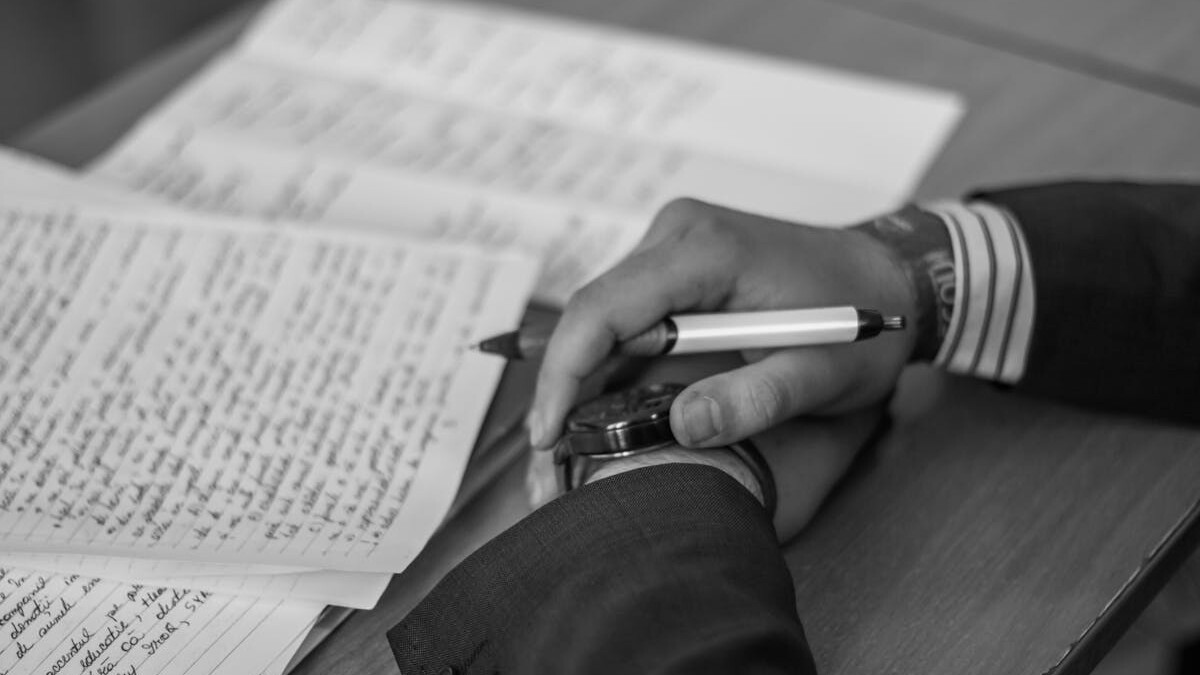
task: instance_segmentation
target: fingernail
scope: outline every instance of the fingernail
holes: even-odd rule
[[[720,407],[714,399],[705,395],[686,402],[682,411],[682,419],[686,438],[680,440],[686,445],[694,445],[702,443],[715,437],[720,433],[722,424]]]

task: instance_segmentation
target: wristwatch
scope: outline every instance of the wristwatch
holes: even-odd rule
[[[559,489],[563,492],[579,487],[604,462],[652,452],[678,444],[670,428],[669,414],[672,403],[685,386],[672,383],[659,383],[639,386],[602,395],[578,406],[567,416],[563,434],[553,450]],[[776,503],[776,488],[769,466],[753,443],[748,439],[725,446],[743,461],[760,486],[765,508],[773,517]]]

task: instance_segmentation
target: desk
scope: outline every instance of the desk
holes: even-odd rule
[[[987,44],[1044,60],[1062,63],[1069,67],[1194,104],[1200,101],[1200,51],[1195,40],[1200,31],[1200,10],[1192,0],[1009,0],[1000,3],[989,0],[840,0],[842,4],[911,24],[938,28]]]
[[[822,673],[1083,673],[1091,668],[1200,537],[1200,433],[1131,419],[1103,418],[1064,407],[1005,395],[988,387],[916,369],[906,375],[896,404],[897,428],[833,496],[809,530],[787,547],[787,558],[797,584],[798,606]],[[1200,109],[1185,100],[984,42],[908,18],[905,3],[802,0],[604,0],[518,0],[513,4],[928,84],[963,92],[971,106],[966,121],[919,190],[922,196],[954,195],[981,184],[1071,175],[1153,177],[1200,180],[1200,161],[1193,140],[1200,137]],[[525,513],[520,467],[513,467],[466,509],[391,586],[376,610],[357,613],[298,668],[299,673],[395,673],[383,635],[458,559]],[[82,164],[119,135],[137,117],[237,33],[247,16],[242,12],[42,125],[19,141],[18,146],[72,165]],[[518,406],[530,387],[529,368],[508,372],[498,399],[496,418]]]

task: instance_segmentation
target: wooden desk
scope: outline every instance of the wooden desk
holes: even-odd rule
[[[1200,536],[1200,433],[1128,419],[1103,418],[1054,405],[1009,397],[982,385],[915,370],[908,374],[896,403],[899,425],[878,451],[866,459],[804,535],[786,550],[797,585],[798,604],[822,673],[1082,673],[1090,669]],[[1200,162],[1192,139],[1200,138],[1200,110],[1188,102],[987,44],[936,26],[906,19],[902,2],[890,7],[891,18],[871,5],[807,0],[746,0],[736,3],[688,0],[524,0],[513,4],[944,87],[964,93],[971,109],[966,121],[919,190],[922,196],[952,196],[979,184],[1070,175],[1153,177],[1200,180]],[[396,577],[377,610],[357,613],[297,670],[302,673],[395,673],[383,636],[454,562],[525,512],[518,467],[508,472],[434,541],[410,568]],[[77,166],[111,142],[139,115],[236,34],[244,15],[219,26],[51,120],[21,140],[20,147]],[[497,401],[511,408],[529,391],[528,372],[510,374]]]
[[[1200,9],[1193,0],[1008,0],[999,3],[992,0],[838,0],[840,4],[905,22],[968,36],[971,40],[1040,60],[1065,64],[1069,67],[1195,104],[1200,100]]]

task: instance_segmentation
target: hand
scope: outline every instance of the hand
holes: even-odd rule
[[[691,200],[676,200],[659,212],[641,243],[626,259],[576,293],[567,305],[548,346],[539,375],[532,411],[528,420],[533,447],[548,449],[560,434],[565,415],[576,402],[585,379],[605,363],[616,342],[643,331],[670,313],[690,311],[749,311],[849,304],[909,316],[915,312],[914,289],[889,248],[860,231],[811,227],[731,210]],[[676,399],[671,411],[672,430],[681,444],[691,447],[713,447],[736,441],[800,414],[830,414],[870,407],[889,393],[914,348],[914,330],[882,335],[869,343],[744,352],[746,365],[696,381]]]
[[[840,416],[795,418],[776,425],[752,438],[771,468],[776,485],[778,501],[774,522],[780,540],[785,541],[796,535],[811,519],[829,493],[845,473],[856,454],[864,445],[882,418],[885,407],[881,404]],[[754,493],[757,488],[747,484],[755,478],[740,465],[741,461],[731,453],[706,458],[704,452],[670,447],[666,450],[605,463],[591,480],[655,464],[681,462],[708,464],[727,472]],[[744,362],[733,353],[657,359],[639,374],[638,382],[687,382],[739,366]],[[551,452],[532,452],[527,475],[527,486],[533,508],[539,507],[557,494]]]
[[[807,525],[847,471],[859,451],[863,449],[882,420],[887,408],[882,402],[867,408],[832,417],[797,418],[783,422],[752,438],[772,469],[779,497],[774,523],[780,541],[788,541]]]

